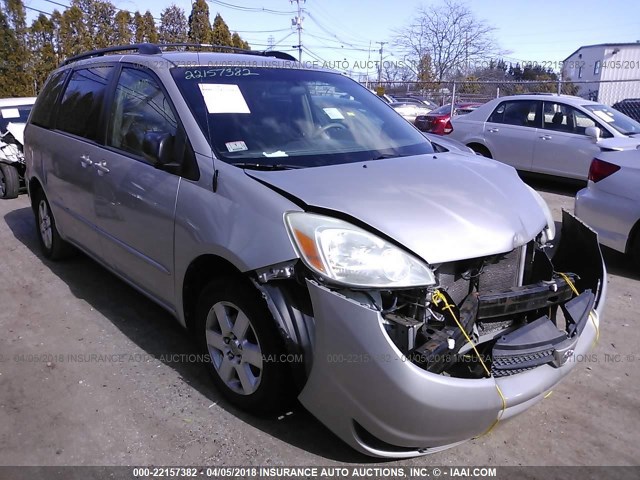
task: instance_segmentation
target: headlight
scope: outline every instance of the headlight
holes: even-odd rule
[[[435,276],[426,264],[392,244],[360,228],[343,221],[322,215],[298,212],[292,212],[285,215],[285,221],[292,241],[305,264],[315,272],[330,281],[354,287],[365,287],[394,288],[422,286],[435,284]]]
[[[547,225],[543,231],[542,230],[543,235],[541,239],[542,244],[552,241],[555,237],[556,233],[556,229],[552,214],[547,204],[540,194],[528,185],[527,186],[533,195],[541,209],[543,210],[545,217],[547,221]]]

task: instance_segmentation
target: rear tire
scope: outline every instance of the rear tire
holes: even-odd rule
[[[54,217],[51,211],[49,203],[42,191],[38,191],[34,196],[34,201],[33,205],[37,232],[40,245],[43,255],[47,258],[53,260],[58,260],[66,257],[73,253],[73,247],[61,238],[57,229]]]
[[[12,165],[0,163],[0,198],[9,199],[17,198],[19,193],[20,177],[17,169]]]
[[[209,355],[208,369],[217,388],[230,402],[244,410],[261,414],[270,413],[286,408],[291,398],[293,380],[288,367],[282,360],[286,358],[283,343],[276,330],[275,324],[267,307],[256,291],[242,281],[213,282],[206,286],[200,294],[197,304],[195,322],[195,335],[202,352]]]
[[[630,255],[632,261],[634,265],[636,270],[640,272],[640,229],[635,233],[633,242],[631,246]]]

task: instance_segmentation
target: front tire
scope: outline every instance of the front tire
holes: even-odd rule
[[[240,281],[222,283],[214,282],[205,287],[199,297],[196,312],[196,334],[198,342],[203,352],[209,355],[208,369],[217,388],[230,402],[243,409],[255,413],[269,413],[285,407],[289,399],[291,376],[287,374],[289,370],[281,360],[285,358],[282,342],[276,331],[274,323],[265,303],[254,289]]]
[[[18,170],[12,165],[0,163],[0,198],[9,199],[17,198],[19,193],[20,179]]]
[[[34,197],[34,210],[37,232],[41,250],[45,257],[52,260],[56,260],[64,258],[70,255],[73,251],[73,247],[61,238],[57,229],[56,224],[47,199],[43,192],[39,191]]]

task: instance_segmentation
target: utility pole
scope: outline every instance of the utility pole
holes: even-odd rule
[[[378,69],[378,84],[381,85],[382,77],[382,73],[383,53],[383,46],[389,42],[377,42],[380,46],[379,52],[380,56],[380,61]]]
[[[268,50],[273,50],[275,41],[275,37],[272,35],[271,34],[268,38]]]
[[[293,47],[298,49],[298,59],[301,63],[302,51],[302,41],[301,37],[302,31],[302,23],[304,19],[303,15],[303,10],[300,4],[300,0],[290,0],[291,3],[297,3],[297,16],[292,19],[292,26],[295,26],[297,28],[298,36],[298,45]],[[306,2],[306,0],[302,0],[302,2]]]

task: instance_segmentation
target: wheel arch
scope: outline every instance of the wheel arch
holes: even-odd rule
[[[226,279],[238,279],[245,278],[250,285],[248,280],[237,267],[227,260],[220,256],[213,254],[202,254],[191,261],[185,272],[182,283],[181,294],[181,312],[183,316],[184,323],[186,328],[192,331],[196,306],[199,294],[207,284],[217,280],[222,281]]]
[[[627,240],[625,251],[626,254],[633,254],[632,250],[635,245],[640,241],[640,220],[639,218],[630,230]]]
[[[27,184],[28,192],[32,209],[35,211],[37,205],[35,204],[38,193],[45,192],[40,181],[39,181],[37,177],[33,177],[28,180]]]
[[[466,144],[467,146],[476,152],[480,153],[484,152],[488,158],[493,158],[491,152],[487,146],[483,143],[479,141],[471,141]]]
[[[196,311],[199,294],[211,282],[220,281],[221,285],[229,281],[239,281],[248,288],[254,290],[258,296],[262,298],[271,315],[270,321],[283,342],[287,353],[301,356],[304,360],[291,365],[293,378],[296,384],[300,389],[304,384],[311,366],[314,331],[310,301],[307,290],[298,284],[293,278],[261,283],[257,279],[253,271],[243,272],[228,260],[216,254],[203,254],[193,259],[187,268],[182,285],[182,295],[181,308],[185,327],[194,334],[196,323]]]

